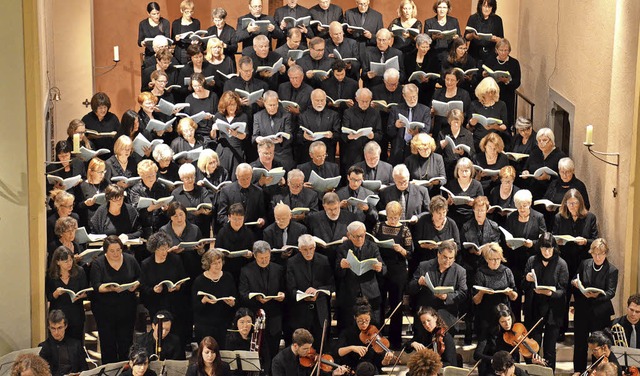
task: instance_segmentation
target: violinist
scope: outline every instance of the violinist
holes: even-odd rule
[[[611,299],[615,296],[618,282],[618,269],[608,261],[609,248],[607,243],[603,238],[598,238],[591,243],[590,250],[591,258],[583,260],[578,268],[576,276],[571,275],[574,289],[575,304],[574,319],[574,337],[575,345],[573,355],[573,363],[575,372],[581,372],[585,370],[587,365],[587,339],[589,333],[611,327],[611,316],[615,313]],[[594,288],[602,290],[602,292],[581,292],[578,288],[578,279],[584,288]]]
[[[565,315],[564,316],[566,294],[569,277],[566,263],[560,256],[556,242],[552,234],[545,231],[540,237],[537,244],[538,252],[529,258],[524,269],[525,275],[522,284],[525,296],[524,309],[525,326],[530,328],[542,317],[542,322],[530,337],[540,344],[544,332],[543,356],[547,361],[549,367],[555,370],[556,356],[556,343]]]
[[[406,352],[420,351],[426,348],[431,349],[438,353],[444,366],[461,366],[457,361],[455,342],[448,330],[449,329],[445,323],[434,308],[430,307],[421,307],[417,313],[416,318],[422,325],[416,327],[413,338],[406,344]]]
[[[618,376],[622,376],[622,369],[615,355],[611,351],[611,347],[613,342],[610,333],[607,329],[606,331],[596,331],[591,334],[588,339],[588,348],[592,355],[592,363],[604,355],[604,359],[599,363],[611,363],[617,366],[617,372]],[[574,376],[581,374],[577,371]]]
[[[314,339],[311,333],[307,329],[299,328],[293,332],[291,346],[286,347],[277,354],[273,360],[271,372],[271,376],[310,376],[317,359],[317,355],[312,347]],[[333,370],[333,375],[337,376],[345,373],[347,367],[338,367]]]
[[[375,365],[378,370],[377,374],[380,374],[381,367],[390,364],[394,357],[392,352],[384,350],[384,346],[388,348],[388,340],[380,336],[375,337],[378,330],[371,322],[372,314],[372,309],[365,297],[357,298],[354,308],[354,323],[348,326],[340,332],[337,346],[338,350],[338,355],[342,358],[342,363],[354,370],[359,363],[366,361]],[[367,348],[367,343],[372,340],[377,343],[373,344]],[[382,346],[377,344],[382,343]]]
[[[495,375],[502,376],[528,376],[529,374],[524,370],[515,366],[515,362],[514,359],[510,353],[506,351],[497,351],[493,356],[491,360],[491,364]]]

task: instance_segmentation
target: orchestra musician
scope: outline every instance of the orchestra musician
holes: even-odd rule
[[[433,307],[421,307],[417,313],[416,318],[423,325],[415,325],[416,329],[413,337],[406,345],[407,352],[420,351],[426,348],[431,349],[438,353],[441,357],[442,362],[444,366],[461,366],[456,359],[456,348],[454,340],[447,325],[438,314],[438,313]]]

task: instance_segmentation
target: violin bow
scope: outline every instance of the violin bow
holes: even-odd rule
[[[393,366],[391,370],[388,375],[393,375],[393,373],[396,367],[399,362],[401,357],[405,352],[405,347],[403,347],[401,352],[400,353],[397,357],[396,361],[395,361]]]
[[[537,326],[542,322],[543,318],[541,317],[536,323],[535,325],[531,327],[531,329],[527,331],[527,332],[516,344],[509,353],[509,354],[513,354],[515,351],[525,339],[529,338],[528,337]]]
[[[605,354],[603,354],[584,371],[580,376],[587,376],[591,370],[601,363],[605,357]]]
[[[324,343],[327,327],[327,323],[328,323],[327,319],[325,319],[323,324],[323,328],[321,342],[319,351],[317,361],[311,373],[311,375],[313,375],[315,371],[316,375],[316,376],[320,376],[320,373],[321,369],[320,365],[322,358]]]
[[[444,331],[443,336],[452,328],[456,326],[467,314],[468,313],[464,313],[463,315],[458,318],[457,319],[455,322]],[[436,339],[433,339],[429,345],[428,347],[431,347],[436,341]]]
[[[401,306],[402,305],[402,301],[398,303],[398,304],[392,312],[387,318],[385,318],[381,326],[378,330],[377,334],[379,334],[386,325],[386,320],[392,317]],[[371,341],[367,344],[365,352],[368,351],[369,348],[373,342],[374,341]]]

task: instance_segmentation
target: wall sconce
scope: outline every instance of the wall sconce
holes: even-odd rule
[[[594,144],[593,139],[593,125],[586,125],[586,136],[584,144],[588,149],[591,155],[592,155],[597,159],[607,164],[619,167],[620,153],[614,152],[602,152],[591,150]],[[600,156],[608,157],[611,156],[615,157],[615,162],[609,161]]]
[[[54,86],[55,87],[51,87],[49,91],[49,96],[51,101],[60,101],[61,99],[61,92],[59,88]]]
[[[105,66],[95,66],[94,68],[95,70],[100,69],[108,69],[102,73],[96,74],[96,77],[101,76],[108,73],[114,69],[118,64],[120,60],[119,47],[120,46],[114,46],[113,49],[113,60],[114,64],[113,65]]]

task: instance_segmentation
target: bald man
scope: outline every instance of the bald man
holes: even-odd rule
[[[404,67],[404,61],[402,52],[392,46],[393,42],[393,34],[387,29],[381,29],[376,34],[375,38],[376,42],[376,46],[367,47],[365,54],[361,76],[362,77],[364,86],[370,88],[383,82],[382,80],[382,76],[371,71],[371,62],[384,63],[395,57],[399,58],[397,67],[400,71],[400,81],[405,82]]]
[[[302,235],[308,232],[306,227],[302,224],[296,221],[292,221],[292,217],[291,208],[286,204],[280,203],[275,206],[273,211],[274,223],[270,224],[263,232],[264,240],[270,244],[272,248],[271,260],[284,266],[289,257],[296,253],[295,251],[290,249],[282,252],[276,250],[281,250],[285,245],[293,246],[297,246],[297,239]]]

